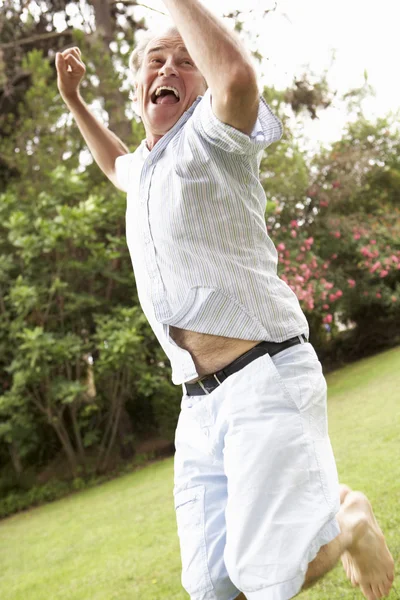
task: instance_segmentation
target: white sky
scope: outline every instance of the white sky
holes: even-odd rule
[[[400,56],[400,2],[396,0],[381,0],[377,3],[370,0],[277,0],[277,9],[263,20],[259,19],[263,10],[274,7],[273,0],[201,0],[210,10],[219,15],[238,9],[244,9],[245,27],[252,34],[252,49],[258,49],[267,58],[260,67],[260,80],[262,84],[282,89],[290,85],[295,77],[310,69],[317,75],[329,68],[328,81],[332,90],[337,90],[338,97],[350,89],[362,86],[366,68],[369,82],[376,91],[376,97],[365,103],[364,108],[367,117],[381,116],[400,108],[400,88],[398,63]],[[321,118],[305,124],[305,133],[312,146],[319,142],[326,143],[339,138],[346,116],[338,101],[334,101],[334,106],[321,114]],[[144,16],[149,27],[165,23],[165,18],[150,10],[137,7],[134,12],[137,17]],[[166,8],[162,0],[143,0],[146,5],[166,13]],[[332,54],[334,50],[336,58],[332,66]]]

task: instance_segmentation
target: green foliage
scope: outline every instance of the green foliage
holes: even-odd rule
[[[116,445],[134,439],[135,423],[122,423],[141,401],[139,389],[144,391],[147,374],[159,355],[157,344],[138,304],[135,282],[125,238],[125,198],[97,173],[93,178],[89,170],[81,172],[78,157],[83,144],[75,129],[65,117],[65,108],[58,95],[53,71],[42,52],[35,50],[25,56],[23,68],[32,73],[32,82],[19,109],[15,132],[11,128],[2,148],[5,158],[18,169],[20,177],[11,181],[0,197],[0,365],[3,371],[0,381],[0,462],[11,457],[18,474],[33,457],[64,451],[72,474],[87,468],[86,449],[99,446],[97,468],[105,469]],[[141,396],[149,402],[168,386],[169,369],[161,368],[158,381]],[[102,72],[109,85],[119,87],[111,58],[102,63]],[[151,410],[148,429],[158,429]],[[87,52],[99,50],[98,43],[93,41]],[[62,160],[68,152],[72,158]]]
[[[0,500],[0,518],[3,518],[31,507],[50,502],[62,497],[69,493],[71,489],[70,483],[59,481],[52,481],[45,485],[32,487],[28,492],[15,492],[9,494]]]
[[[130,473],[147,465],[151,461],[155,459],[155,452],[146,452],[148,453],[137,454],[133,461],[119,465],[118,468],[104,475],[90,475],[85,477],[79,476],[66,480],[54,479],[42,485],[31,485],[10,491],[14,484],[6,485],[1,485],[4,478],[0,479],[0,489],[2,493],[0,499],[0,519],[7,517],[27,509],[49,503],[69,495],[72,493],[95,487],[118,476]]]

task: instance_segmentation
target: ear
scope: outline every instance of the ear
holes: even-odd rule
[[[138,99],[137,92],[138,86],[137,81],[134,81],[134,87],[130,94],[130,99],[132,103],[133,107],[132,105],[133,110],[138,117],[142,119],[141,111],[140,113],[140,108],[138,105]]]
[[[132,92],[131,93],[131,98],[132,102],[136,103],[138,100],[137,96],[138,82],[136,81],[134,81],[134,88]]]

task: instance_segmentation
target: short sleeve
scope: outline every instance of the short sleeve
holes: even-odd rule
[[[129,183],[129,171],[132,154],[127,154],[117,157],[115,163],[115,169],[117,181],[122,190],[126,192],[128,191]]]
[[[193,116],[193,125],[197,132],[209,143],[227,152],[248,155],[258,154],[272,143],[277,141],[281,138],[283,130],[281,121],[274,115],[262,95],[260,95],[259,109],[256,122],[250,136],[219,120],[215,115],[212,109],[210,88],[208,88],[195,110]]]

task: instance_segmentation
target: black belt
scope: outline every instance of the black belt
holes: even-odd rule
[[[254,360],[268,353],[271,357],[292,346],[302,343],[301,338],[304,342],[308,341],[305,335],[300,335],[280,343],[264,341],[254,347],[247,352],[240,356],[221,370],[213,374],[205,376],[196,382],[183,384],[187,395],[194,396],[209,394],[221,384],[224,380],[250,363]]]

